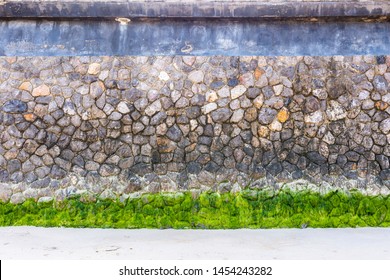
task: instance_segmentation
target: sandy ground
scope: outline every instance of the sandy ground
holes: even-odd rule
[[[360,259],[364,260],[371,259],[390,260],[390,228],[327,229],[288,229],[254,230],[245,229],[233,230],[157,230],[80,229],[58,228],[18,227],[0,227],[0,259],[90,259],[94,260],[103,259],[182,259],[186,260],[225,259],[293,259],[297,260],[308,259]]]

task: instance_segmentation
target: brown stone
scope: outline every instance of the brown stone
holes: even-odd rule
[[[259,137],[266,138],[269,134],[269,129],[265,126],[260,126],[258,129],[258,133]]]
[[[258,68],[256,68],[254,72],[255,81],[256,80],[257,80],[266,72],[262,69]]]
[[[286,122],[288,120],[289,116],[290,115],[288,110],[285,108],[283,108],[278,112],[277,117],[278,121],[282,123]]]
[[[176,149],[176,145],[175,142],[172,141],[167,138],[158,137],[157,140],[158,149],[160,153],[168,153],[172,152]]]
[[[37,97],[42,96],[46,96],[50,95],[50,89],[47,85],[43,84],[35,88],[34,89],[32,92],[32,96]]]
[[[32,113],[27,113],[23,115],[24,119],[27,121],[31,122],[35,121],[36,117],[37,116]]]
[[[256,108],[252,108],[254,107],[247,109],[245,113],[245,120],[249,122],[255,121],[257,118],[257,112]]]
[[[383,111],[387,109],[389,105],[385,102],[381,101],[377,101],[375,104],[375,106],[378,110],[382,110]]]
[[[34,113],[39,117],[42,118],[48,114],[48,107],[44,105],[38,104],[37,104],[34,109]]]
[[[29,82],[23,82],[19,87],[20,90],[22,90],[30,92],[32,91],[32,84]]]
[[[305,104],[305,109],[307,113],[312,113],[320,109],[320,104],[317,98],[311,96],[307,98]]]

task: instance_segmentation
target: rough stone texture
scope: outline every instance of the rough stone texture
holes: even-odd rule
[[[30,197],[45,200],[51,197],[62,199],[74,194],[91,193],[111,197],[125,195],[138,191],[172,191],[188,189],[215,189],[234,190],[245,187],[259,188],[299,181],[326,189],[332,187],[350,189],[357,188],[370,193],[386,193],[390,184],[390,96],[389,92],[390,56],[322,57],[179,57],[0,57],[0,200],[20,203]]]

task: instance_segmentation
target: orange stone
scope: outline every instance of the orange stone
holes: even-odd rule
[[[385,102],[381,101],[377,101],[375,104],[375,106],[378,110],[382,110],[383,111],[387,109],[389,105]]]
[[[25,120],[31,122],[32,122],[36,119],[36,115],[35,115],[32,113],[27,113],[23,115]]]
[[[283,108],[278,112],[277,117],[278,121],[282,123],[286,122],[288,119],[290,114],[289,113],[287,109],[285,108]]]
[[[257,81],[265,72],[263,69],[257,68],[256,68],[254,72],[254,76]]]
[[[20,90],[22,90],[26,91],[31,92],[32,88],[32,84],[29,82],[23,82],[19,87]]]

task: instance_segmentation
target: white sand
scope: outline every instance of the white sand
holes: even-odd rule
[[[0,227],[0,259],[186,259],[304,259],[390,259],[390,228],[327,229],[288,229],[254,230],[245,229],[239,230],[135,230],[93,229],[47,228],[28,227]]]

